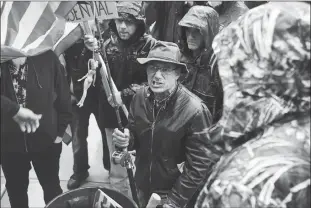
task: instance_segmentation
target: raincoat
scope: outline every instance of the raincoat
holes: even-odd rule
[[[187,88],[204,101],[212,115],[213,119],[213,123],[216,123],[220,118],[222,114],[223,96],[223,92],[221,80],[219,74],[215,55],[211,46],[214,38],[218,32],[219,27],[218,14],[214,9],[206,6],[193,6],[179,23],[185,34],[185,27],[198,28],[205,39],[204,42],[204,47],[201,53],[198,57],[193,57],[190,51],[186,45],[182,53],[181,63],[182,62],[186,64],[189,71],[188,75],[182,82]]]
[[[224,88],[224,109],[222,118],[216,125],[209,130],[209,135],[214,142],[224,142],[224,152],[233,150],[230,154],[225,154],[215,168],[213,173],[198,199],[196,207],[280,207],[292,207],[299,208],[310,206],[310,199],[304,195],[307,189],[310,193],[310,64],[310,7],[304,3],[281,3],[273,2],[255,8],[251,10],[235,23],[227,27],[216,36],[213,43],[213,47],[217,56]],[[277,163],[272,158],[279,158]],[[237,197],[236,193],[244,198]]]
[[[118,2],[117,7],[119,13],[124,13],[128,14],[136,19],[137,28],[135,33],[130,39],[125,41],[120,39],[113,19],[109,24],[109,26],[112,33],[111,38],[104,42],[112,78],[114,81],[118,90],[121,91],[122,100],[128,108],[132,97],[138,88],[145,83],[147,83],[147,76],[143,66],[137,62],[137,58],[142,58],[147,57],[149,51],[155,43],[157,41],[149,35],[145,34],[145,26],[144,19],[140,12],[141,4],[136,2]],[[103,118],[103,124],[105,128],[114,128],[118,127],[115,112],[114,110],[108,102],[105,94],[103,91],[103,95],[100,99],[101,104],[100,117]],[[120,111],[123,125],[126,125],[126,118],[122,111]]]

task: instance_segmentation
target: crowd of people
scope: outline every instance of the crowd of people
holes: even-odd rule
[[[103,167],[108,170],[111,186],[131,197],[126,169],[112,160],[111,155],[118,147],[136,151],[135,164],[135,179],[140,207],[146,207],[152,193],[160,194],[162,208],[199,208],[250,207],[301,208],[310,207],[310,5],[302,2],[260,2],[256,3],[199,1],[195,2],[148,1],[144,2],[117,2],[118,18],[102,23],[104,42],[98,41],[98,35],[86,35],[65,52],[63,65],[53,52],[49,51],[37,56],[14,59],[1,64],[1,163],[6,182],[6,186],[12,208],[28,208],[28,197],[29,171],[32,163],[44,192],[44,199],[46,203],[62,193],[58,175],[62,141],[66,127],[70,124],[73,134],[72,145],[74,162],[73,173],[67,184],[68,189],[76,189],[87,179],[89,167],[87,141],[90,114],[94,114],[100,131],[103,145]],[[79,81],[89,71],[89,61],[102,47],[105,51],[112,78],[118,90],[114,92],[115,100],[106,95],[100,73],[97,69],[95,83],[89,87],[83,106],[77,106],[84,90],[83,82]],[[124,104],[129,111],[128,116],[120,110],[124,130],[120,130],[115,108]]]

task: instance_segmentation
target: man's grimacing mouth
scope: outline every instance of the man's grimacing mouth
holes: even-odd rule
[[[164,83],[162,82],[152,81],[152,84],[155,85],[162,85]]]

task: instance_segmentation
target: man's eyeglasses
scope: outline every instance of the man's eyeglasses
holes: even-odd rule
[[[166,73],[170,73],[176,70],[178,67],[173,68],[169,67],[158,66],[150,65],[147,67],[147,71],[148,70],[154,73],[158,71],[160,71]]]

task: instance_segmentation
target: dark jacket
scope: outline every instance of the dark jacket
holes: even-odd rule
[[[18,113],[20,107],[19,106],[17,103],[2,95],[1,96],[1,115],[4,116],[8,117],[12,117],[17,114],[17,111]]]
[[[71,112],[71,108],[69,88],[64,75],[63,67],[56,56],[51,50],[44,53],[33,57],[27,57],[28,67],[28,71],[26,89],[27,93],[26,102],[26,107],[37,114],[42,114],[39,127],[35,133],[22,133],[17,123],[12,118],[12,114],[1,114],[1,151],[8,152],[23,152],[28,151],[32,152],[41,151],[53,144],[57,136],[63,137],[66,128],[70,121],[72,116]],[[17,101],[10,73],[6,62],[1,65],[1,95],[17,104]],[[6,111],[1,106],[1,112]],[[1,97],[1,105],[3,100],[3,97]]]
[[[112,20],[110,24],[109,24],[113,35],[105,43],[105,48],[110,69],[112,77],[116,86],[119,91],[121,91],[122,99],[127,108],[129,107],[132,97],[135,93],[137,89],[141,87],[145,83],[147,83],[147,76],[146,71],[144,66],[138,63],[137,58],[145,58],[148,54],[153,45],[155,44],[156,40],[149,35],[144,34],[145,29],[144,22],[140,21],[136,32],[130,40],[126,41],[121,40],[118,35],[114,21]],[[115,112],[114,110],[108,102],[104,89],[101,93],[101,108],[100,113],[103,113],[100,117],[104,119],[103,122],[105,128],[114,128],[118,127]],[[124,126],[127,124],[123,111],[120,110]]]
[[[133,148],[136,149],[136,170],[135,179],[138,189],[142,190],[146,195],[147,202],[152,192],[168,192],[168,201],[179,207],[192,207],[188,203],[198,190],[208,176],[212,166],[219,158],[209,140],[207,130],[212,123],[211,116],[207,108],[200,99],[189,91],[184,86],[180,85],[166,103],[159,108],[158,112],[154,116],[154,98],[153,94],[148,87],[139,90],[133,98],[131,105],[129,119],[129,128],[132,135]],[[185,162],[183,172],[181,173],[176,165]]]
[[[200,98],[201,98],[210,111],[212,116],[213,123],[217,123],[222,116],[223,106],[223,91],[221,79],[218,70],[217,62],[216,57],[212,50],[208,51],[204,51],[197,60],[191,57],[184,54],[181,61],[186,64],[189,71],[187,78],[182,82],[188,89]]]
[[[202,99],[207,106],[211,113],[213,118],[213,123],[216,123],[221,118],[223,109],[223,89],[218,69],[217,60],[212,48],[212,42],[219,29],[218,13],[212,8],[204,6],[193,6],[178,24],[182,27],[182,32],[185,33],[185,27],[198,28],[204,36],[204,46],[201,53],[198,57],[193,57],[192,52],[188,48],[187,43],[182,51],[181,62],[185,63],[189,71],[188,76],[182,82],[189,90]]]
[[[79,82],[78,80],[85,76],[88,72],[88,62],[92,57],[93,56],[92,51],[88,50],[85,46],[83,40],[80,40],[73,45],[68,49],[66,51],[64,55],[66,63],[66,70],[68,74],[68,83],[72,82],[73,92],[73,94],[77,100],[78,102],[81,98],[83,93],[84,85],[84,80],[83,80]],[[94,102],[98,102],[97,97],[98,99],[100,77],[98,72],[97,74],[95,86],[91,85],[88,90],[87,92],[87,96],[84,104],[87,105],[87,103]]]

